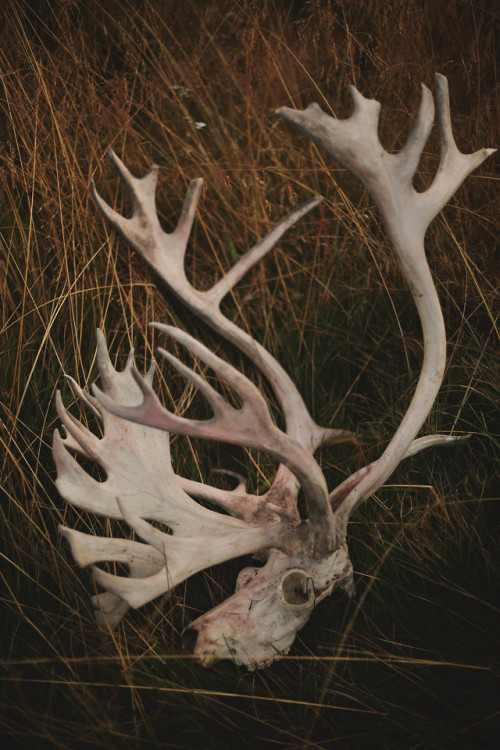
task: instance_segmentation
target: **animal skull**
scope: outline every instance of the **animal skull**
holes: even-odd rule
[[[472,170],[494,151],[486,148],[467,156],[458,151],[452,135],[446,78],[436,76],[438,116],[442,142],[441,164],[429,189],[418,194],[413,187],[414,175],[434,119],[433,95],[424,87],[414,130],[398,154],[386,153],[377,137],[380,104],[351,89],[354,111],[346,120],[333,119],[314,104],[301,112],[284,107],[277,113],[336,158],[361,181],[378,208],[421,318],[424,342],[422,372],[412,400],[393,438],[377,460],[359,470],[330,492],[314,455],[319,447],[351,437],[341,429],[322,428],[314,422],[290,377],[268,351],[223,315],[219,304],[249,269],[266,255],[289,227],[321,201],[315,197],[286,217],[248,252],[208,291],[199,291],[190,284],[184,270],[184,256],[201,189],[201,179],[190,183],[178,225],[171,234],[161,228],[154,204],[158,169],[155,165],[143,178],[135,178],[111,150],[110,157],[132,198],[132,218],[120,216],[92,189],[97,206],[187,307],[254,362],[272,386],[287,423],[283,431],[275,425],[264,397],[251,381],[188,334],[170,326],[153,324],[163,333],[185,346],[193,355],[223,378],[239,396],[242,407],[233,407],[202,377],[162,348],[158,353],[201,391],[213,409],[212,419],[195,420],[174,414],[161,404],[152,387],[153,369],[143,378],[134,367],[131,355],[124,372],[117,372],[110,362],[102,333],[98,333],[98,361],[103,387],[88,395],[70,378],[75,395],[103,421],[103,438],[98,438],[67,412],[58,395],[57,406],[66,436],[54,435],[54,456],[58,472],[57,487],[68,502],[85,511],[124,520],[139,540],[98,537],[61,527],[79,566],[114,561],[128,565],[129,576],[116,576],[94,566],[97,584],[105,590],[93,599],[99,624],[115,628],[130,606],[139,607],[166,592],[196,572],[241,555],[258,554],[266,564],[241,570],[234,595],[188,626],[183,639],[205,665],[215,658],[229,657],[251,669],[265,666],[287,651],[317,604],[339,586],[352,593],[353,573],[346,544],[347,522],[358,506],[384,484],[403,459],[427,447],[453,443],[460,438],[442,435],[416,438],[440,389],[446,359],[444,322],[424,250],[424,235],[429,224]],[[170,465],[169,432],[256,448],[278,460],[280,465],[269,491],[261,496],[250,495],[243,480],[231,492],[178,476]],[[74,459],[74,451],[96,460],[106,471],[106,481],[97,483]],[[300,519],[296,501],[301,487],[307,507],[307,519]],[[161,531],[149,522],[161,521],[172,533]],[[206,509],[195,498],[209,502],[220,510]]]

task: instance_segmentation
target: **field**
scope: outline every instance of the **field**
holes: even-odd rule
[[[159,163],[158,213],[167,231],[175,227],[188,181],[203,176],[204,188],[188,252],[188,278],[204,290],[294,207],[317,194],[325,197],[239,285],[224,311],[268,348],[291,375],[318,423],[354,431],[356,439],[323,450],[319,458],[331,487],[379,455],[398,426],[412,396],[422,360],[421,324],[374,207],[355,179],[275,115],[278,106],[306,107],[313,100],[340,118],[350,115],[349,84],[382,103],[380,140],[392,152],[403,146],[416,114],[422,81],[434,91],[434,72],[448,76],[455,138],[464,153],[499,145],[499,11],[490,0],[420,0],[200,1],[8,0],[0,6],[1,371],[0,392],[2,583],[2,748],[131,748],[372,750],[485,749],[496,747],[500,730],[500,480],[498,184],[496,155],[472,174],[431,226],[425,241],[448,332],[448,364],[442,389],[421,434],[471,435],[464,443],[420,453],[402,463],[386,485],[357,511],[349,526],[349,544],[356,575],[355,597],[337,593],[318,606],[289,653],[267,669],[248,673],[227,660],[205,669],[180,648],[183,627],[233,592],[237,573],[249,560],[237,560],[196,575],[167,596],[131,613],[113,634],[98,629],[89,600],[96,587],[88,570],[76,567],[57,524],[110,535],[111,522],[71,509],[57,493],[50,442],[58,421],[54,403],[58,388],[74,415],[86,420],[63,378],[66,372],[87,388],[97,379],[95,330],[104,330],[113,361],[123,368],[131,346],[143,372],[162,340],[147,324],[154,319],[188,329],[259,382],[259,374],[164,291],[144,262],[102,219],[88,191],[91,178],[106,201],[127,215],[129,202],[105,154],[110,145],[137,176]],[[213,466],[246,473],[251,491],[264,492],[276,467],[258,452],[173,437],[174,469],[181,475],[230,487]],[[192,416],[203,413],[204,401],[163,363],[156,383],[163,401]],[[434,128],[419,166],[417,189],[430,185],[439,163],[439,132]]]

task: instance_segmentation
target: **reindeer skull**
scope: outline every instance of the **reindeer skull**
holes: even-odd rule
[[[345,542],[348,518],[360,504],[381,487],[404,458],[432,445],[447,445],[460,438],[438,435],[416,439],[440,388],[446,360],[444,322],[424,250],[424,235],[428,225],[470,172],[494,151],[486,148],[467,156],[458,151],[452,135],[446,78],[437,75],[438,118],[442,141],[441,163],[429,189],[418,194],[413,187],[414,173],[434,119],[432,94],[424,87],[414,129],[401,153],[385,152],[376,135],[380,103],[366,99],[351,86],[354,112],[347,120],[335,120],[314,104],[302,112],[284,108],[278,113],[324,148],[358,177],[377,205],[421,318],[424,341],[424,359],[418,386],[402,422],[380,458],[356,472],[329,493],[323,473],[313,456],[318,447],[351,437],[343,430],[322,428],[314,422],[292,380],[270,353],[222,314],[219,304],[246,272],[270,250],[288,228],[321,201],[315,197],[283,219],[263,240],[252,248],[208,291],[195,290],[184,273],[184,255],[201,188],[201,179],[190,183],[179,223],[171,234],[161,228],[155,207],[156,165],[141,179],[135,178],[112,151],[111,159],[132,198],[133,216],[127,219],[116,212],[92,189],[98,207],[189,309],[250,358],[270,383],[285,417],[286,430],[277,428],[264,398],[252,382],[188,334],[169,326],[154,324],[222,377],[238,395],[243,406],[235,409],[204,378],[161,348],[160,355],[196,386],[212,406],[213,418],[201,422],[167,411],[152,388],[152,372],[142,378],[130,360],[121,374],[111,366],[102,334],[98,339],[98,361],[104,388],[89,396],[71,380],[76,395],[103,420],[104,434],[99,440],[68,413],[58,398],[58,409],[67,437],[54,436],[54,454],[58,471],[58,488],[67,501],[83,510],[125,520],[141,541],[98,537],[63,528],[78,564],[85,565],[114,560],[128,565],[129,576],[117,576],[95,567],[96,582],[105,590],[94,599],[99,622],[115,627],[130,606],[138,608],[204,568],[247,554],[258,554],[267,561],[261,568],[245,568],[239,575],[235,594],[186,628],[183,639],[203,663],[226,656],[252,669],[270,664],[278,654],[286,653],[318,602],[339,587],[352,591],[352,569]],[[259,497],[248,494],[243,483],[229,492],[175,475],[170,462],[169,432],[257,448],[281,463],[269,492]],[[77,451],[101,463],[107,474],[106,482],[96,482],[77,463],[69,451]],[[301,521],[297,508],[299,487],[303,490],[308,518]],[[168,535],[145,520],[162,522],[172,531]],[[223,512],[206,509],[193,498],[209,501]]]
[[[221,604],[189,625],[183,633],[183,644],[195,654],[205,665],[228,650],[237,664],[241,664],[253,669],[268,666],[279,654],[288,653],[297,633],[308,620],[316,604],[338,587],[345,588],[349,594],[352,590],[352,568],[345,544],[328,557],[318,561],[316,565],[303,557],[290,557],[276,550],[272,552],[265,566],[244,568],[237,577],[236,592]]]

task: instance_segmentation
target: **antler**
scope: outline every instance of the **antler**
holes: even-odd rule
[[[318,196],[301,205],[278,223],[265,237],[240,258],[230,270],[209,290],[201,291],[194,288],[186,278],[184,266],[186,249],[202,187],[202,179],[195,179],[189,184],[178,224],[173,232],[167,233],[161,228],[156,211],[155,197],[159,166],[153,165],[143,178],[134,177],[114,152],[109,148],[108,155],[129,193],[132,205],[132,215],[129,219],[122,216],[104,202],[91,182],[91,192],[101,212],[153,268],[169,289],[198,317],[209,325],[219,334],[246,354],[261,371],[271,384],[285,419],[287,434],[299,443],[312,455],[322,444],[350,438],[353,434],[345,430],[321,428],[314,422],[292,380],[274,357],[247,333],[225,317],[220,309],[221,302],[248,271],[271,250],[287,230],[323,200]],[[297,509],[298,485],[294,475],[283,465],[278,470],[269,492],[259,500],[262,508],[268,502],[279,504],[286,513],[298,517]]]
[[[458,152],[452,133],[447,79],[437,73],[436,78],[438,117],[442,146],[439,169],[431,186],[423,194],[415,191],[413,181],[420,157],[433,123],[434,107],[431,92],[423,85],[420,107],[414,128],[404,148],[398,154],[390,154],[381,146],[377,133],[380,103],[365,98],[351,85],[350,92],[354,107],[353,113],[347,120],[336,120],[323,112],[316,103],[301,112],[284,107],[277,112],[332,155],[358,178],[377,205],[404,277],[408,283],[420,317],[424,342],[424,357],[421,374],[411,403],[398,429],[381,457],[342,485],[343,490],[350,489],[335,513],[344,529],[352,512],[384,483],[405,456],[432,408],[443,378],[446,361],[446,337],[441,309],[424,250],[424,235],[429,224],[459,187],[467,175],[482,163],[496,149],[482,149],[468,156]],[[341,492],[339,487],[330,498],[335,501]]]
[[[99,439],[67,412],[58,393],[56,405],[67,435],[64,439],[55,430],[53,452],[58,473],[57,488],[69,503],[85,511],[125,521],[146,544],[120,539],[106,539],[60,527],[61,532],[70,542],[75,560],[82,566],[104,561],[128,563],[131,577],[127,579],[95,569],[97,581],[107,590],[132,606],[137,607],[164,593],[195,572],[237,556],[267,549],[278,542],[275,515],[271,522],[257,526],[204,508],[186,494],[172,469],[168,434],[143,425],[130,423],[125,430],[123,421],[101,407],[99,401],[84,392],[70,379],[75,394],[102,420],[104,435]],[[117,372],[110,361],[102,333],[98,330],[98,363],[104,390],[101,399],[112,399],[115,406],[138,403],[141,397],[141,389],[136,382],[137,377],[142,388],[151,388],[154,365],[143,380],[134,369],[132,351],[124,372]],[[108,475],[104,483],[92,478],[78,463],[69,451],[75,451],[101,465]],[[105,601],[104,614],[108,624],[115,625],[124,614],[120,601],[107,597],[94,601],[98,610]],[[161,532],[145,522],[145,518],[165,524],[173,534]]]
[[[156,210],[155,195],[159,167],[155,164],[143,178],[135,178],[110,148],[107,153],[130,195],[133,210],[131,218],[125,218],[112,209],[98,194],[92,182],[91,186],[92,194],[101,212],[134,248],[142,255],[172,292],[191,310],[219,334],[246,354],[268,379],[274,391],[284,415],[288,434],[312,453],[322,444],[346,434],[343,430],[320,428],[312,419],[294,383],[274,357],[248,334],[225,317],[220,310],[220,303],[248,271],[271,250],[287,230],[323,200],[318,196],[303,204],[283,219],[258,243],[239,259],[233,267],[209,290],[201,291],[194,288],[186,278],[184,267],[186,248],[200,195],[203,181],[197,178],[189,184],[178,225],[172,233],[165,232],[160,226]]]
[[[424,361],[415,393],[402,422],[380,458],[349,477],[328,495],[325,479],[312,455],[317,447],[346,433],[317,427],[288,375],[268,352],[220,313],[220,302],[252,265],[265,255],[288,227],[320,201],[314,198],[282,221],[207,292],[199,292],[187,281],[183,267],[186,245],[202,183],[191,182],[177,229],[169,235],[161,229],[154,204],[157,166],[141,179],[134,178],[111,151],[111,158],[132,197],[133,213],[129,220],[119,215],[94,192],[98,206],[189,308],[253,360],[271,383],[286,418],[286,432],[274,425],[266,402],[252,382],[188,334],[168,325],[153,324],[185,347],[230,384],[242,403],[235,409],[203,378],[162,348],[159,353],[204,394],[214,412],[210,420],[194,420],[175,414],[163,407],[152,388],[153,368],[142,378],[133,366],[131,356],[122,374],[112,368],[101,333],[98,337],[98,361],[104,388],[89,396],[71,381],[75,394],[103,421],[104,435],[99,439],[72,417],[57,399],[57,407],[68,436],[63,441],[56,431],[54,445],[59,491],[77,508],[124,520],[143,542],[95,537],[63,528],[80,565],[112,560],[128,564],[130,577],[115,576],[95,568],[96,581],[107,591],[94,599],[100,620],[115,626],[129,606],[138,607],[204,567],[250,552],[261,552],[267,561],[261,568],[246,568],[239,574],[235,594],[189,626],[185,637],[205,664],[214,656],[229,656],[252,668],[270,663],[279,651],[285,654],[317,602],[339,587],[352,592],[352,569],[344,539],[351,512],[385,482],[402,459],[430,446],[448,444],[458,438],[441,435],[416,438],[440,388],[445,366],[445,332],[439,302],[424,252],[424,234],[430,222],[468,174],[495,150],[487,148],[470,155],[460,154],[452,137],[446,79],[437,75],[438,117],[443,145],[440,166],[432,185],[422,194],[413,189],[413,178],[434,118],[432,96],[424,86],[416,125],[401,153],[388,154],[376,136],[380,103],[366,99],[351,86],[354,112],[346,121],[334,120],[314,104],[302,112],[284,108],[278,112],[338,159],[359,178],[377,205],[420,315],[424,340]],[[169,431],[257,448],[282,462],[270,490],[263,497],[250,496],[241,482],[234,491],[225,491],[176,476],[170,464]],[[68,452],[77,451],[101,464],[108,476],[104,483],[92,479]],[[309,518],[302,522],[296,509],[299,483],[303,488]],[[232,518],[202,507],[188,495],[208,499],[231,514]],[[163,522],[173,534],[155,528],[144,519]]]
[[[320,468],[310,453],[291,437],[279,429],[272,420],[266,401],[253,383],[228,363],[219,358],[206,347],[188,334],[174,327],[155,323],[156,328],[173,337],[197,356],[230,384],[241,399],[243,405],[239,410],[233,407],[200,375],[191,370],[176,358],[163,349],[159,349],[160,354],[200,390],[212,406],[214,416],[211,420],[197,421],[174,415],[163,407],[147,379],[142,377],[132,368],[132,374],[143,395],[143,402],[137,406],[126,406],[117,403],[94,386],[94,394],[107,411],[122,419],[166,431],[241,445],[258,449],[275,458],[286,466],[297,478],[303,489],[307,506],[311,536],[311,551],[313,555],[323,555],[334,548],[333,519],[326,483]]]

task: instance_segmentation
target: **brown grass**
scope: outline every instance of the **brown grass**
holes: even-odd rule
[[[357,601],[335,600],[316,614],[293,653],[264,674],[244,675],[227,663],[207,673],[179,653],[179,632],[188,620],[230,591],[238,565],[202,574],[168,599],[132,615],[114,636],[99,634],[87,601],[93,587],[88,573],[76,571],[56,531],[58,521],[103,531],[107,525],[68,509],[54,490],[50,443],[56,420],[54,395],[66,371],[86,386],[95,379],[95,327],[103,327],[112,353],[121,364],[134,344],[141,364],[152,357],[155,343],[149,320],[175,321],[207,337],[174,300],[162,298],[149,271],[100,219],[88,193],[89,179],[118,210],[128,211],[126,200],[104,155],[110,144],[137,175],[154,162],[161,164],[158,209],[165,228],[174,226],[188,180],[202,175],[206,184],[190,249],[188,275],[203,289],[296,204],[319,192],[326,197],[322,209],[307,217],[242,284],[231,313],[263,342],[292,373],[319,422],[359,430],[359,445],[321,457],[332,483],[372,458],[394,430],[411,394],[421,359],[420,327],[369,199],[349,175],[290,130],[273,114],[278,105],[304,106],[314,100],[340,117],[349,114],[348,83],[383,102],[380,137],[386,149],[401,148],[416,111],[421,81],[432,87],[435,70],[448,76],[456,141],[464,152],[498,144],[498,13],[493,2],[376,0],[291,2],[53,1],[9,1],[0,8],[1,140],[1,392],[3,576],[5,685],[3,726],[8,747],[221,747],[266,745],[279,748],[486,747],[493,734],[498,670],[495,629],[498,624],[498,423],[498,186],[493,158],[472,175],[429,231],[428,249],[448,327],[450,368],[427,431],[472,432],[476,437],[455,454],[440,452],[413,458],[356,518],[351,529],[354,558],[361,575]],[[175,440],[177,469],[208,479],[210,462],[245,463],[256,488],[269,478],[269,464],[262,457],[197,445]],[[420,165],[419,185],[429,185],[438,162],[439,139],[433,132]],[[183,398],[182,384],[168,381],[174,398]],[[194,448],[203,452],[195,465]]]

